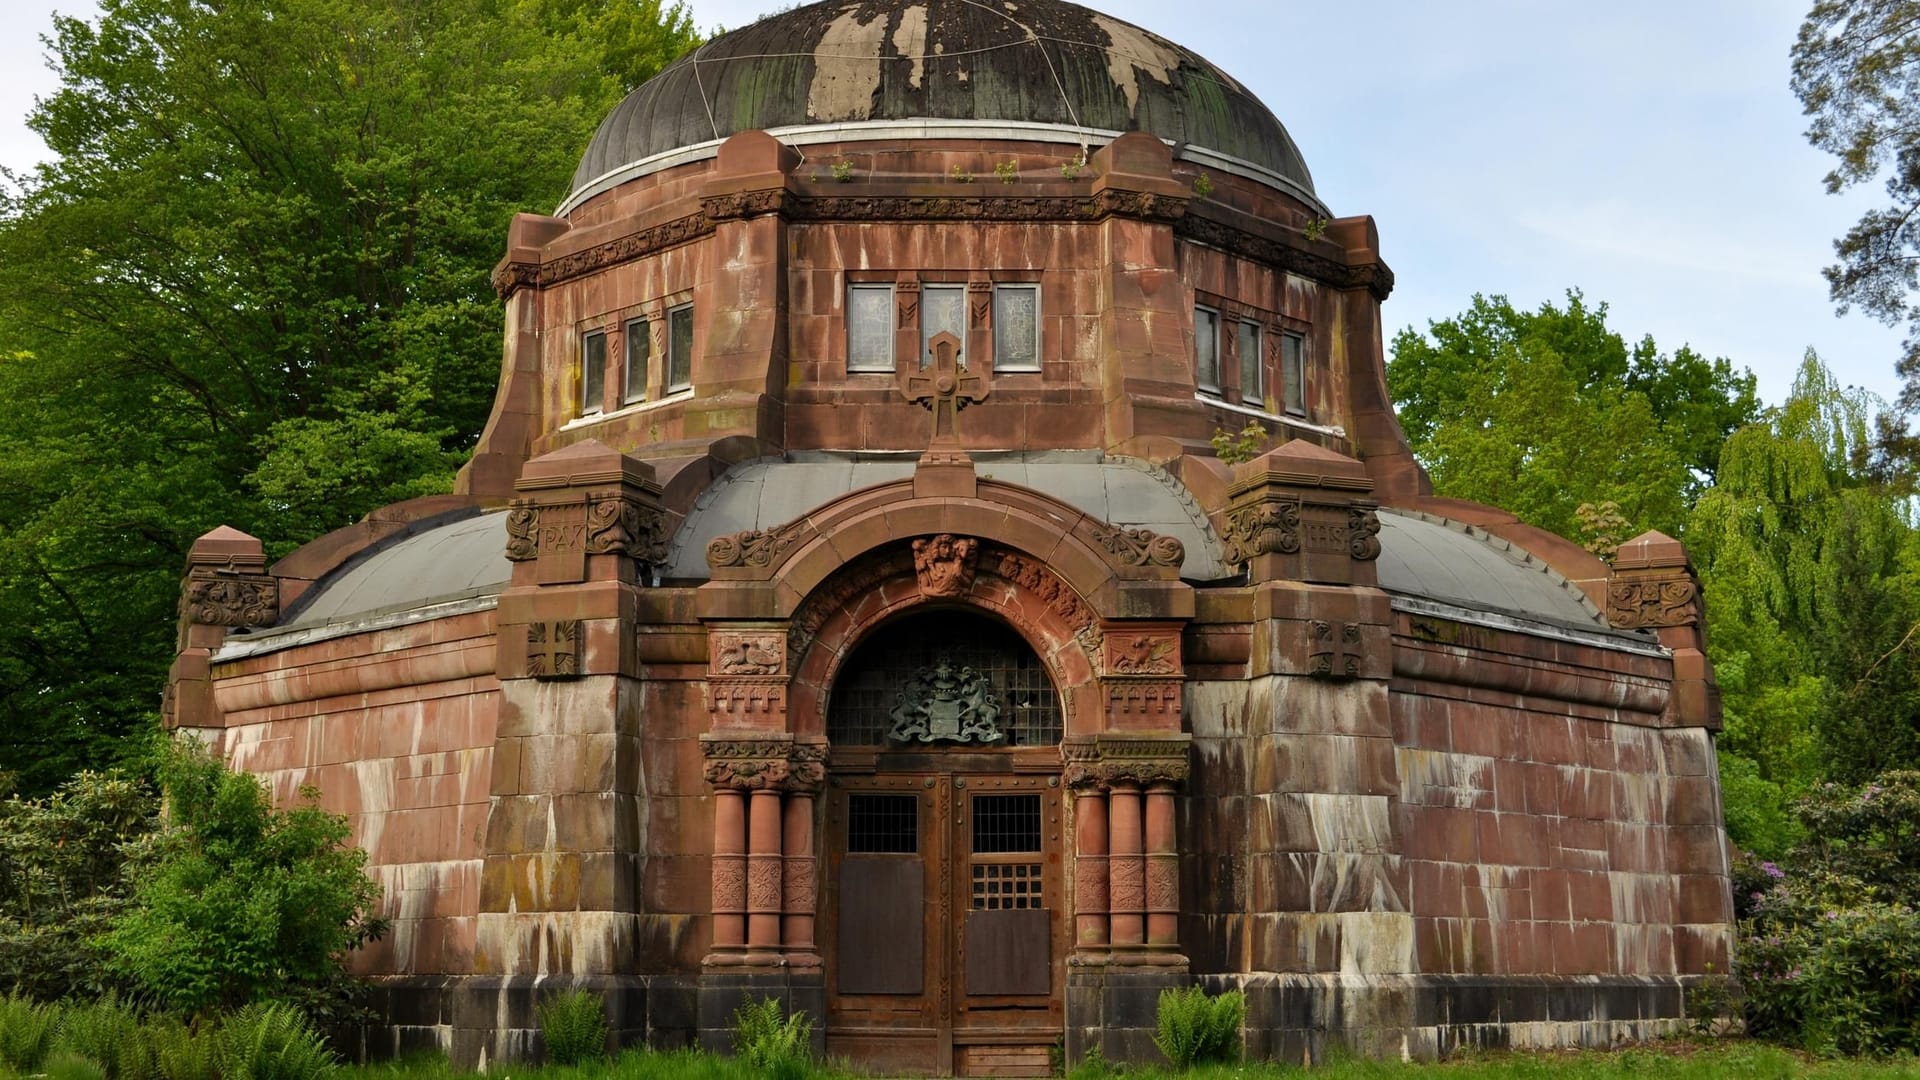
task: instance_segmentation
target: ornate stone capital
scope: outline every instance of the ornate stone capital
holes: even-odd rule
[[[659,502],[659,491],[650,466],[591,439],[530,461],[514,485],[521,496],[511,504],[506,521],[506,556],[511,562],[535,564],[534,582],[543,585],[586,581],[588,556],[619,555],[644,567],[660,566],[666,559],[671,526]]]
[[[792,773],[793,738],[789,735],[769,733],[762,735],[701,735],[700,742],[705,761],[705,778],[713,787],[745,791],[780,787],[787,783]]]
[[[1699,621],[1698,588],[1692,579],[1653,578],[1637,580],[1615,578],[1607,587],[1607,619],[1613,626],[1625,629],[1657,628],[1689,625]]]
[[[822,739],[796,739],[790,751],[788,773],[784,783],[785,790],[810,794],[817,793],[824,787],[827,773],[828,744]]]
[[[1371,564],[1380,554],[1378,507],[1369,497],[1373,484],[1359,461],[1296,438],[1250,462],[1235,467],[1221,533],[1228,562],[1248,567],[1253,580],[1296,580],[1330,584],[1372,585],[1376,578]]]
[[[228,627],[252,627],[272,625],[279,617],[279,582],[268,571],[264,548],[259,540],[224,525],[198,538],[190,548],[179,606],[183,626]]]
[[[1064,781],[1075,789],[1110,788],[1116,784],[1130,784],[1144,787],[1155,784],[1184,784],[1190,776],[1190,736],[1130,736],[1103,735],[1088,738],[1068,739],[1061,744]]]

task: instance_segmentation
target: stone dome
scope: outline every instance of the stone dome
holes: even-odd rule
[[[1102,134],[1146,130],[1172,141],[1179,152],[1195,147],[1266,172],[1313,201],[1311,178],[1296,145],[1271,111],[1235,79],[1198,55],[1138,27],[1064,0],[824,0],[767,17],[708,42],[629,94],[601,124],[576,171],[570,203],[638,172],[642,163],[672,151],[714,142],[740,131],[836,126],[841,137],[899,121],[929,121],[927,137],[982,137],[988,127],[1029,130],[1045,141],[1099,141]]]

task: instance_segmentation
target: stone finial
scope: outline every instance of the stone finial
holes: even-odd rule
[[[278,619],[279,604],[276,580],[268,573],[263,545],[257,538],[223,525],[201,536],[190,547],[180,609],[184,624],[191,626],[228,627],[268,626]]]
[[[1222,531],[1228,562],[1248,566],[1253,581],[1292,580],[1332,584],[1373,585],[1377,581],[1373,563],[1380,551],[1377,505],[1370,497],[1373,485],[1360,461],[1296,438],[1258,458],[1234,467]]]
[[[657,566],[665,561],[670,529],[651,466],[594,440],[587,440],[528,461],[514,485],[518,495],[507,516],[507,558],[530,569],[515,569],[515,584],[563,584],[603,578],[631,580],[639,567]],[[591,556],[616,556],[595,565]]]
[[[1667,711],[1678,724],[1718,729],[1721,723],[1720,701],[1710,661],[1705,652],[1705,619],[1700,587],[1683,544],[1659,531],[1648,531],[1626,542],[1618,549],[1606,589],[1606,617],[1613,626],[1624,629],[1652,629],[1673,655],[1673,691]]]

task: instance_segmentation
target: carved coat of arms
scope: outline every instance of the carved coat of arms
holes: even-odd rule
[[[919,671],[901,691],[891,714],[895,722],[888,734],[890,741],[930,743],[939,741],[988,744],[1001,742],[1007,737],[997,724],[1002,710],[989,679],[971,666],[956,665],[944,657]]]

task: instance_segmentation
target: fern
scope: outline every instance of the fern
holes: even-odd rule
[[[330,1080],[340,1069],[339,1060],[297,1009],[278,1003],[248,1005],[225,1020],[217,1031],[214,1053],[215,1070],[222,1080]]]
[[[608,1029],[601,997],[585,990],[570,990],[550,996],[537,1009],[548,1062],[559,1065],[573,1065],[605,1058]]]
[[[20,1074],[38,1072],[51,1046],[57,1020],[57,1007],[38,1004],[17,994],[0,1000],[0,1068]]]
[[[753,1074],[775,1080],[800,1080],[811,1073],[811,1020],[802,1012],[786,1014],[778,1001],[768,996],[757,1003],[749,1002],[739,1007],[734,1016],[734,1046],[737,1057]]]
[[[1162,991],[1157,1002],[1155,1044],[1177,1069],[1185,1070],[1197,1063],[1235,1061],[1239,1057],[1240,1031],[1244,1018],[1244,996],[1237,990],[1210,997],[1198,985],[1181,990],[1170,989]]]
[[[150,1071],[150,1052],[137,1015],[111,997],[97,1003],[85,1005],[69,1005],[60,1009],[48,1061],[64,1052],[87,1059],[104,1071],[107,1080],[145,1080]]]

